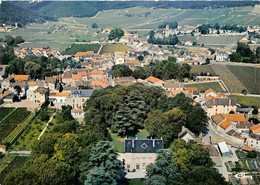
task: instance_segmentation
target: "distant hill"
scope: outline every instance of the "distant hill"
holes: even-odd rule
[[[114,9],[121,9],[133,7],[137,6],[141,6],[151,8],[169,8],[192,9],[215,8],[229,7],[244,6],[253,6],[260,3],[259,1],[163,1],[159,2],[153,1],[47,1],[30,3],[25,1],[16,1],[12,2],[3,2],[0,6],[1,9],[0,14],[0,23],[9,23],[20,22],[21,24],[25,24],[31,22],[41,22],[45,20],[54,20],[58,18],[65,17],[92,17],[99,11]]]

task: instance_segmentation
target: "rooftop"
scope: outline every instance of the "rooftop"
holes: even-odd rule
[[[158,150],[163,149],[163,140],[161,139],[147,139],[143,140],[135,139],[125,139],[125,152],[128,153],[156,153]]]

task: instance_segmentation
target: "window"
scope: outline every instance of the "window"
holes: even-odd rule
[[[136,169],[139,169],[139,165],[136,165]]]
[[[130,167],[130,165],[127,165],[128,170]]]

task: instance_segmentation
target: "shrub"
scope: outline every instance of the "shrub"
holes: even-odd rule
[[[251,151],[247,153],[247,157],[250,158],[256,158],[257,156],[257,155],[256,151]]]

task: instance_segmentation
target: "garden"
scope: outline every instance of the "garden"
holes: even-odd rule
[[[25,108],[17,108],[16,110],[11,113],[5,120],[0,123],[0,141],[2,142],[15,128],[27,118],[30,114],[30,112]]]
[[[0,107],[0,122],[13,111],[14,111],[14,108],[11,108],[7,107],[9,108],[4,107]]]
[[[54,114],[55,110],[56,109],[49,109],[47,110],[47,114],[46,116],[45,111],[40,111],[37,116],[34,117],[26,127],[26,128],[24,131],[11,148],[14,150],[31,150],[31,147],[32,145],[37,139],[44,128],[50,117]]]
[[[251,107],[254,106],[260,107],[260,98],[258,97],[245,96],[235,95],[230,95],[227,97],[234,98],[236,99],[238,104],[240,104]]]

